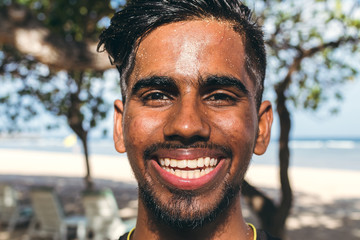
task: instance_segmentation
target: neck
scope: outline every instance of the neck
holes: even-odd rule
[[[164,223],[154,222],[154,218],[144,206],[141,200],[139,200],[138,217],[136,226],[136,230],[133,234],[131,240],[160,240],[171,239],[175,240],[190,239],[195,240],[199,239],[220,240],[236,239],[243,240],[248,240],[252,239],[252,230],[248,227],[243,218],[241,208],[240,199],[240,195],[235,197],[227,209],[217,216],[213,221],[195,229],[181,229],[181,230],[170,227]]]

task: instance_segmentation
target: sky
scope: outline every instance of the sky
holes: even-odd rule
[[[325,138],[329,137],[344,138],[348,137],[351,138],[360,138],[360,103],[359,99],[360,95],[360,81],[356,82],[351,82],[343,86],[343,91],[342,89],[344,100],[340,104],[339,112],[333,116],[326,110],[316,112],[300,110],[292,113],[292,117],[293,123],[291,133],[292,138],[310,138],[314,137]],[[278,119],[275,118],[272,131],[273,132],[272,136],[277,138],[279,129],[278,124]]]

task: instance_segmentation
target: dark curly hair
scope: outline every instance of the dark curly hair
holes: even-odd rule
[[[266,67],[266,56],[262,30],[252,19],[252,14],[250,9],[241,2],[237,0],[134,0],[128,2],[127,6],[122,10],[116,13],[111,20],[111,25],[101,33],[98,47],[98,51],[103,46],[110,56],[111,62],[116,65],[121,77],[120,81],[123,99],[124,100],[127,84],[127,80],[132,71],[135,59],[136,51],[143,38],[160,26],[171,23],[190,20],[205,19],[214,19],[220,21],[226,21],[232,24],[234,30],[242,36],[246,54],[245,58],[246,70],[250,77],[256,84],[257,88],[256,97],[258,107],[261,103]]]

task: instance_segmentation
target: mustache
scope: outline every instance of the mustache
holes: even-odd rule
[[[144,151],[144,159],[148,159],[157,151],[161,149],[171,150],[182,149],[196,148],[199,149],[207,149],[211,150],[215,149],[220,151],[226,156],[232,157],[232,152],[230,148],[230,147],[225,146],[214,143],[199,143],[188,145],[183,144],[179,143],[169,143],[163,142],[165,143],[155,143],[147,147]]]

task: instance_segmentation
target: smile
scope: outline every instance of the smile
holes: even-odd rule
[[[160,166],[166,171],[181,178],[188,179],[194,179],[199,178],[213,171],[217,165],[219,161],[215,158],[205,157],[200,157],[200,158],[189,160],[185,159],[181,160],[166,158],[160,158],[159,161]]]
[[[155,151],[149,154],[148,161],[147,161],[151,167],[149,169],[150,174],[156,178],[165,186],[170,186],[168,187],[184,190],[199,190],[213,187],[227,175],[227,171],[230,165],[231,159],[231,153],[219,147],[208,147],[206,148],[176,148],[172,149],[166,148],[159,148]]]

